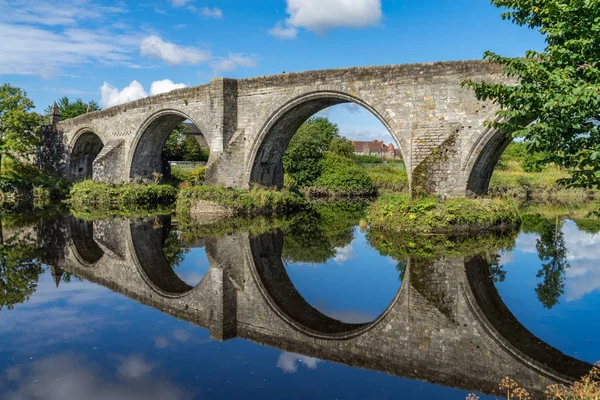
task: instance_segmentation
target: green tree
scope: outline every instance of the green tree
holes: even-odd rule
[[[186,161],[195,161],[193,162],[208,161],[208,153],[204,152],[202,148],[194,136],[187,136],[183,142],[183,159]]]
[[[545,308],[549,309],[558,303],[560,296],[564,293],[565,279],[565,269],[571,267],[567,260],[567,249],[564,240],[564,235],[562,231],[562,224],[557,217],[556,221],[547,220],[540,228],[538,233],[539,237],[536,242],[536,248],[538,252],[538,256],[542,262],[542,267],[537,274],[537,278],[543,278],[541,283],[538,283],[535,290],[538,298]]]
[[[12,237],[0,243],[0,310],[5,307],[11,309],[17,304],[27,301],[36,290],[39,277],[43,271],[41,264],[37,260],[36,242],[28,236],[24,237],[19,237],[19,235],[13,235]]]
[[[87,113],[88,108],[89,106],[90,111],[97,111],[101,109],[99,105],[93,100],[89,101],[88,103],[84,102],[81,98],[77,98],[75,101],[71,102],[68,97],[64,96],[57,101],[58,110],[60,115],[61,120],[73,118]],[[52,112],[52,105],[46,107],[45,112],[46,116],[50,116]]]
[[[165,256],[170,266],[174,269],[182,263],[185,259],[185,255],[189,253],[189,249],[185,247],[182,241],[179,237],[177,231],[171,230],[168,234],[162,248]]]
[[[25,92],[8,84],[5,84],[0,87],[0,171],[4,158],[16,160],[32,155],[39,141],[36,131],[40,124],[40,120],[36,113],[32,111],[34,109],[34,105]]]
[[[163,153],[167,160],[172,161],[182,161],[184,157],[183,146],[184,141],[188,135],[188,131],[187,127],[183,124],[179,124],[170,134],[167,139],[163,148]]]
[[[319,161],[323,155],[329,148],[331,142],[334,138],[339,137],[339,130],[336,124],[331,123],[327,118],[321,117],[312,117],[303,124],[297,131],[292,138],[283,156],[283,164],[285,173],[289,175],[298,186],[310,186],[318,177],[320,173]]]
[[[347,158],[354,158],[354,144],[348,139],[344,137],[335,137],[330,143],[329,147],[329,151],[340,156]]]
[[[541,165],[551,162],[570,169],[572,176],[562,182],[572,186],[600,187],[600,57],[600,0],[491,0],[494,6],[506,9],[501,17],[519,25],[539,30],[545,37],[546,46],[543,51],[527,51],[525,58],[508,58],[487,50],[483,58],[503,66],[503,74],[515,80],[514,85],[466,80],[463,85],[472,88],[480,100],[493,100],[500,105],[496,121],[488,121],[489,125],[525,139],[529,153],[537,153],[541,155],[535,162]]]

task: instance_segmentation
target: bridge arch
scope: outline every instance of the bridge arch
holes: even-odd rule
[[[400,297],[405,285],[404,280],[390,303],[382,313],[371,322],[361,323],[349,323],[340,321],[324,314],[312,306],[300,295],[287,273],[282,259],[283,235],[281,231],[276,231],[249,238],[250,244],[247,256],[251,275],[263,299],[282,321],[296,330],[308,336],[324,339],[346,340],[363,334],[380,324],[394,308]]]
[[[490,180],[495,168],[508,145],[512,142],[512,138],[505,132],[497,129],[487,128],[479,137],[469,152],[463,169],[465,173],[466,183],[466,194],[486,195],[489,187]]]
[[[150,115],[140,127],[135,136],[127,160],[127,166],[129,170],[129,179],[133,181],[147,181],[153,179],[153,171],[164,174],[168,172],[167,160],[163,159],[163,149],[168,137],[175,127],[187,120],[191,121],[200,131],[210,145],[211,142],[207,136],[208,132],[207,127],[196,121],[189,115],[176,109],[164,109]]]
[[[158,217],[158,219],[144,221],[134,220],[130,222],[128,231],[130,252],[141,277],[150,288],[160,296],[166,298],[181,298],[189,295],[201,286],[206,276],[195,286],[189,284],[179,277],[165,255],[163,246],[172,227],[170,217]]]
[[[97,264],[104,256],[104,252],[94,239],[93,230],[93,222],[74,218],[69,218],[70,243],[68,245],[71,249],[73,254],[79,263],[87,267],[91,267]]]
[[[93,162],[101,151],[104,146],[103,142],[99,135],[90,127],[84,127],[77,132],[73,138],[69,158],[68,169],[69,175],[73,180],[78,181],[93,178]]]
[[[354,103],[364,108],[373,114],[386,128],[398,146],[403,159],[406,163],[408,159],[407,144],[403,142],[393,128],[393,121],[385,111],[378,110],[367,102],[342,90],[320,90],[306,93],[292,99],[275,111],[268,119],[260,131],[250,150],[247,167],[249,173],[250,183],[255,183],[265,186],[280,186],[283,182],[283,174],[282,157],[291,139],[300,126],[310,117],[322,110],[335,105],[347,103]],[[409,174],[410,182],[410,168],[406,168]]]

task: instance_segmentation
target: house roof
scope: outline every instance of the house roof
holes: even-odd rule
[[[353,141],[354,147],[354,152],[361,152],[365,150],[365,145],[369,151],[378,151],[376,152],[385,151],[392,151],[397,150],[392,143],[388,145],[381,141],[376,140],[372,141]]]

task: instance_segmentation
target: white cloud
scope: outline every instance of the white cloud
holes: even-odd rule
[[[204,7],[202,10],[202,15],[206,17],[219,19],[223,17],[223,15],[222,10],[216,7],[212,8],[212,9],[208,7]]]
[[[137,81],[135,79],[131,84],[120,90],[106,82],[104,82],[101,88],[101,98],[100,103],[103,108],[107,108],[131,101],[146,97],[148,96],[142,85]]]
[[[185,330],[181,329],[177,329],[173,331],[173,335],[174,339],[178,341],[183,343],[188,342],[191,338],[191,336],[189,332]]]
[[[296,38],[298,32],[296,27],[288,25],[286,25],[283,21],[279,21],[275,26],[268,31],[271,35],[281,39],[292,39]]]
[[[100,103],[103,108],[107,108],[149,96],[142,84],[135,80],[127,86],[121,89],[111,85],[107,82],[104,82],[100,89],[101,93]],[[186,87],[186,85],[182,83],[175,83],[169,79],[163,79],[151,83],[150,90],[150,95],[154,96],[159,94]]]
[[[382,16],[381,0],[286,0],[289,17],[284,21],[279,22],[269,32],[276,37],[287,39],[295,37],[297,28],[301,27],[318,34],[323,34],[326,30],[339,27],[361,28],[378,24],[381,20]]]
[[[113,18],[115,14],[120,14],[126,12],[124,8],[112,6],[108,6],[100,5],[88,0],[69,0],[61,1],[59,6],[49,2],[43,2],[35,0],[11,0],[10,3],[6,1],[0,1],[0,21],[8,21],[12,23],[20,23],[37,24],[51,26],[77,25],[80,21],[99,20],[103,20]]]
[[[155,343],[155,347],[160,349],[168,347],[170,343],[169,343],[168,339],[167,339],[163,337],[156,337],[154,343]]]
[[[321,360],[316,358],[310,357],[295,353],[283,352],[278,358],[277,363],[277,367],[284,371],[286,373],[293,373],[297,372],[298,367],[298,363],[305,365],[309,369],[316,369],[318,364]]]
[[[355,255],[353,251],[353,246],[354,248],[353,242],[348,245],[344,247],[334,249],[336,250],[336,254],[334,258],[334,261],[338,264],[342,264],[346,261],[352,259]]]
[[[256,61],[253,57],[242,55],[244,54],[229,53],[228,57],[226,58],[217,59],[211,63],[212,68],[216,71],[224,71],[231,72],[235,71],[239,66],[243,67],[252,68],[258,66]]]
[[[123,377],[130,379],[137,379],[142,378],[148,376],[154,367],[154,364],[146,361],[140,356],[128,356],[130,357],[121,358],[121,363],[117,367],[117,372]]]
[[[199,64],[208,61],[211,57],[210,52],[189,46],[180,46],[169,42],[163,41],[159,36],[152,35],[143,39],[140,48],[141,54],[150,57],[160,59],[171,65],[188,64]]]
[[[168,79],[161,80],[152,82],[150,90],[150,94],[153,96],[159,94],[186,87],[186,85],[182,83],[175,83]]]
[[[99,63],[105,65],[117,65],[131,67],[138,66],[131,62],[131,55],[139,43],[139,38],[134,34],[130,34],[115,30],[95,30],[70,28],[57,32],[45,28],[41,28],[25,25],[0,23],[0,30],[2,37],[0,44],[0,52],[2,59],[0,66],[0,74],[37,75],[47,78],[51,78],[59,73],[60,69],[88,63]]]
[[[171,4],[175,7],[181,7],[186,5],[194,1],[195,0],[171,0]]]
[[[122,364],[116,367],[119,372],[125,372],[121,379],[113,374],[105,374],[99,366],[87,361],[85,357],[73,355],[59,355],[29,362],[25,364],[14,366],[10,376],[10,387],[3,388],[3,398],[16,399],[45,400],[79,399],[94,400],[117,399],[139,400],[170,399],[177,400],[190,399],[192,396],[183,392],[179,387],[159,376],[148,376],[152,368],[148,369],[148,364],[138,358],[132,362],[127,360],[128,365]]]

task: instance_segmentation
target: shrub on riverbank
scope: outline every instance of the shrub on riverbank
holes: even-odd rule
[[[193,185],[197,185],[201,184],[204,180],[206,167],[202,166],[190,170],[186,170],[178,167],[174,165],[171,170],[171,177],[174,183],[178,185],[183,182],[188,182]]]
[[[166,206],[174,204],[177,194],[177,189],[169,185],[149,184],[151,185],[133,184],[121,184],[99,183],[90,180],[86,180],[73,185],[70,194],[69,202],[72,207],[89,206],[106,206],[129,205],[154,206],[162,205]]]
[[[255,188],[251,190],[229,189],[207,186],[189,186],[181,188],[177,197],[177,214],[180,220],[186,220],[189,216],[200,219],[202,215],[218,214],[222,216],[283,214],[299,210],[305,207],[307,203],[304,197],[288,190],[279,191]]]
[[[486,231],[500,231],[513,229],[517,227],[521,220],[516,204],[505,200],[455,198],[444,200],[434,197],[428,197],[412,199],[407,195],[386,195],[379,198],[370,208],[368,214],[368,221],[372,227],[388,231],[405,232],[440,233],[454,233],[459,234]]]
[[[321,173],[312,186],[304,189],[309,197],[366,197],[376,195],[376,189],[371,179],[364,169],[354,164],[353,160],[330,152],[327,152],[323,158],[319,161]]]
[[[366,168],[366,172],[372,181],[375,187],[380,191],[387,191],[397,193],[403,193],[408,191],[409,184],[408,181],[408,176],[406,170],[397,166],[386,164],[382,164],[372,167]]]

